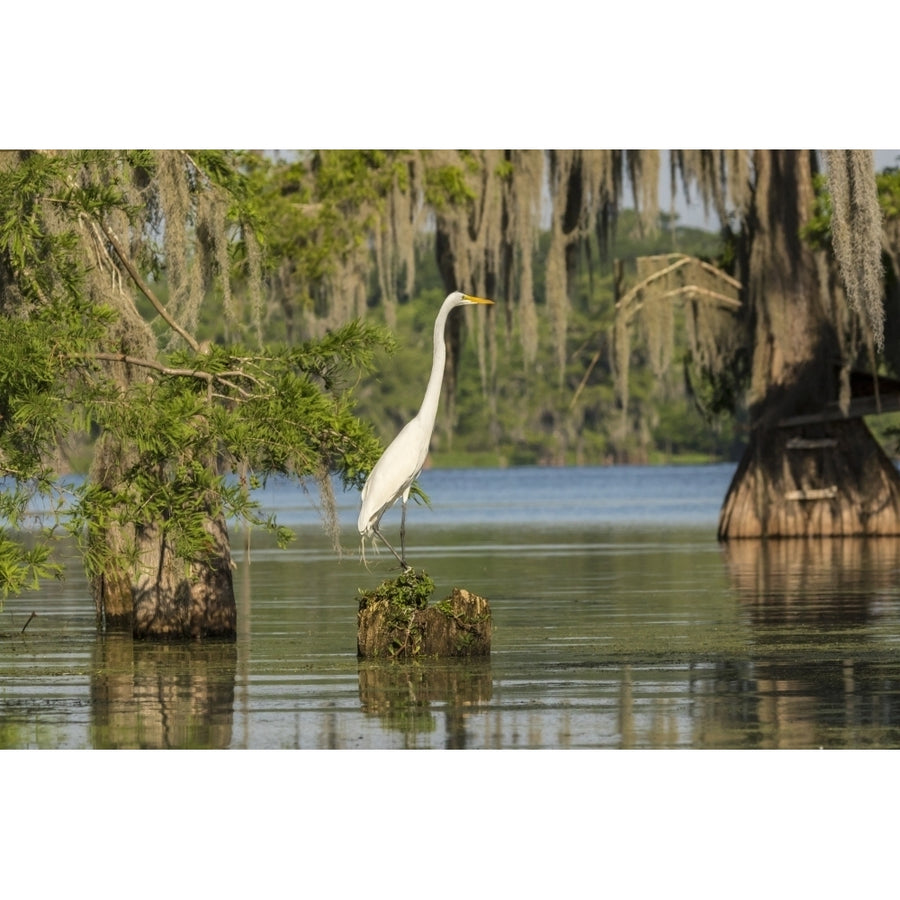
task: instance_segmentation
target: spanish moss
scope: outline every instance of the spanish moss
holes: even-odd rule
[[[882,218],[877,193],[874,166],[874,154],[869,150],[825,150],[825,158],[833,204],[832,233],[834,249],[850,306],[865,318],[872,332],[876,347],[882,350],[884,343],[883,272],[881,253]]]

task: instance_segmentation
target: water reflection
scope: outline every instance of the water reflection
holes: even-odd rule
[[[896,635],[897,603],[884,600],[895,593],[900,565],[900,540],[893,538],[830,538],[813,540],[735,541],[724,546],[726,563],[749,626],[755,658],[743,674],[740,691],[721,692],[725,696],[753,697],[752,708],[740,703],[739,716],[718,716],[724,727],[741,726],[757,747],[782,747],[896,745],[900,734],[900,681],[896,668]]]
[[[93,746],[100,748],[225,748],[231,745],[237,651],[233,642],[208,642],[201,644],[155,644],[133,641],[130,636],[112,635],[96,639],[90,688]]]
[[[477,660],[462,660],[443,663],[421,662],[361,663],[359,669],[359,690],[360,704],[367,715],[378,717],[385,728],[401,732],[408,737],[407,746],[416,746],[416,735],[437,731],[436,715],[440,710],[444,717],[444,745],[446,749],[465,749],[468,745],[467,720],[477,708],[488,704],[492,696],[492,676],[489,662]]]
[[[869,617],[869,607],[876,593],[894,588],[900,563],[900,538],[831,538],[758,541],[754,540],[731,541],[723,545],[730,578],[755,623],[761,625],[801,624],[808,626],[863,624]]]

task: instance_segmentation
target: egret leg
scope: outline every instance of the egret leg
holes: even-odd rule
[[[387,547],[390,551],[397,559],[405,571],[409,571],[412,569],[396,551],[383,535],[376,527],[373,532]]]
[[[407,504],[407,499],[404,495],[402,502],[401,525],[400,529],[401,547],[401,562],[405,567],[409,568],[406,563],[405,558],[405,538],[406,528],[405,524]]]

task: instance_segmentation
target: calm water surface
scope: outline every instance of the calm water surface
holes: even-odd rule
[[[286,485],[269,485],[261,499],[300,535],[288,551],[278,551],[261,535],[234,534],[240,634],[236,643],[159,647],[96,634],[89,592],[73,556],[65,582],[6,601],[0,616],[0,747],[449,748],[784,748],[900,746],[900,540],[739,543],[721,547],[715,540],[717,514],[734,468],[727,466],[426,471],[421,480],[432,507],[409,505],[408,557],[436,581],[438,599],[459,585],[489,598],[494,616],[493,652],[488,662],[359,663],[356,658],[357,592],[397,573],[387,551],[370,561],[370,572],[359,561],[355,530],[356,494],[338,494],[343,550],[339,556],[322,531],[313,496]],[[397,537],[399,510],[383,522],[388,537]]]

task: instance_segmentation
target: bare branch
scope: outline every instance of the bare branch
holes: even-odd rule
[[[180,335],[195,352],[200,352],[200,347],[195,338],[186,331],[174,320],[131,262],[127,254],[112,229],[104,221],[99,221],[99,225],[106,237],[110,242],[121,262],[137,286],[170,328]]]
[[[166,366],[156,361],[128,355],[123,353],[97,352],[81,356],[86,358],[112,362],[119,362],[156,371],[168,376],[177,377],[192,377],[204,381],[210,386],[215,383],[221,384],[233,390],[247,400],[253,395],[231,379],[238,378],[243,378],[261,386],[260,380],[241,371],[229,371],[218,373],[212,373],[199,369],[179,368]],[[225,399],[235,398],[224,398],[223,395],[215,394]]]
[[[211,373],[196,369],[178,368],[169,367],[155,361],[131,356],[121,353],[97,352],[90,354],[90,358],[106,361],[119,362],[144,368],[152,369],[166,375],[175,376],[194,377],[209,382],[216,377]]]
[[[655,299],[661,300],[683,296],[688,298],[695,294],[732,309],[739,309],[742,305],[740,301],[715,291],[695,285],[689,284],[670,290],[658,295]],[[628,320],[643,307],[643,302],[637,302],[628,312]]]
[[[655,272],[629,290],[616,304],[616,309],[625,309],[633,299],[643,290],[651,284],[688,264],[692,258],[687,256],[683,256],[674,263]]]
[[[577,401],[585,386],[592,372],[599,360],[601,355],[601,351],[599,348],[595,353],[585,373],[573,395],[569,407],[569,413],[573,410]]]
[[[691,264],[696,264],[702,269],[735,289],[740,289],[741,283],[716,267],[694,257],[680,254],[676,261],[653,273],[630,289],[616,304],[616,309],[624,313],[629,320],[643,305],[639,302],[633,307],[628,307],[652,284],[680,269]],[[691,284],[668,291],[658,295],[662,298],[674,297],[680,294],[698,294],[721,303],[727,306],[737,308],[742,304],[736,299],[712,290]],[[671,256],[647,257],[653,260],[671,258]]]
[[[713,275],[717,278],[729,284],[736,289],[740,290],[742,286],[741,282],[720,269],[703,260],[695,259],[701,268]]]

